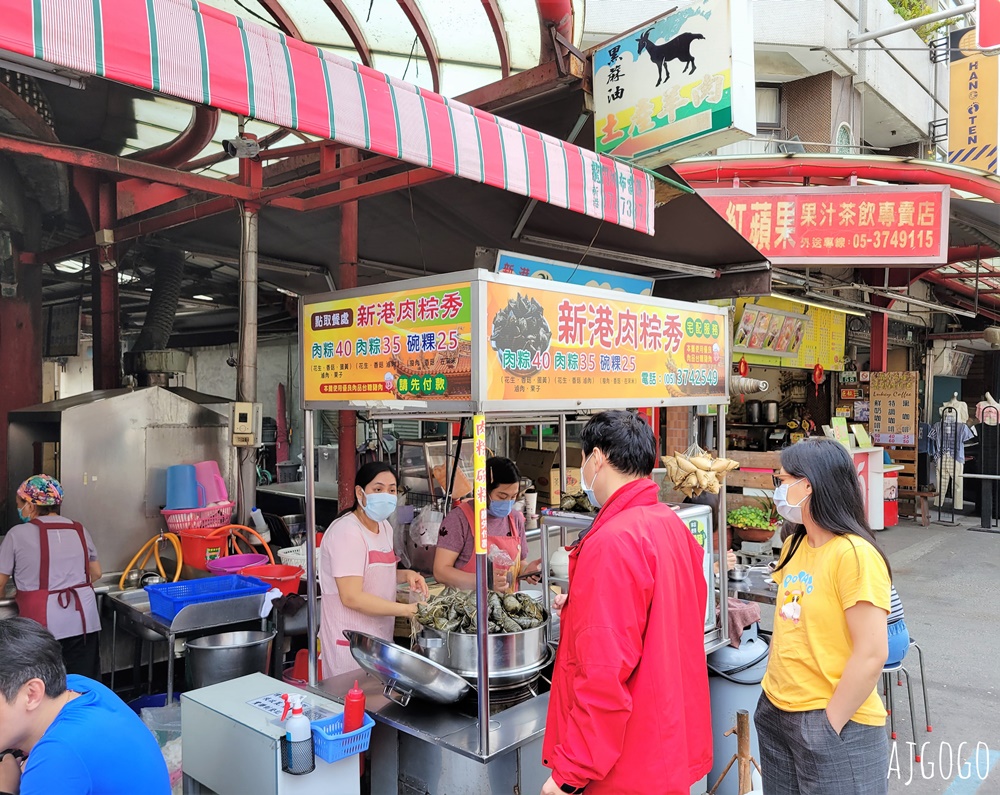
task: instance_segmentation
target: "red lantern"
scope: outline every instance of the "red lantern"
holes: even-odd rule
[[[744,356],[742,356],[738,364],[738,373],[742,378],[746,378],[749,373],[749,366]],[[740,397],[740,401],[741,403],[745,402],[745,395],[741,390]]]
[[[815,385],[815,393],[818,398],[818,391],[819,385],[824,381],[824,369],[821,364],[817,363],[813,369],[812,379]]]

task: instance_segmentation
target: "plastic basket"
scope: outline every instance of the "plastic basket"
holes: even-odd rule
[[[364,752],[368,749],[374,720],[365,712],[363,727],[348,733],[343,733],[343,714],[313,722],[312,730],[315,754],[328,763],[333,763],[345,758]]]
[[[278,564],[265,564],[242,569],[240,574],[266,583],[268,588],[278,588],[284,596],[298,592],[299,584],[303,571],[301,567]]]
[[[178,533],[186,530],[221,527],[229,523],[233,515],[235,504],[231,502],[227,502],[196,509],[160,510],[170,532]]]
[[[262,595],[269,590],[270,586],[253,578],[240,575],[226,575],[173,583],[166,583],[146,586],[145,589],[149,596],[151,612],[161,617],[172,621],[183,608],[191,604],[211,602],[246,596]]]
[[[306,565],[306,561],[305,544],[279,549],[277,554],[282,564],[292,566],[297,566],[304,569]]]

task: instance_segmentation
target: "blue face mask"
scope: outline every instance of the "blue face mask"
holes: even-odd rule
[[[20,520],[23,523],[27,523],[31,521],[31,517],[27,516],[23,513],[21,508],[18,508],[17,512]]]
[[[501,518],[509,516],[514,509],[515,500],[491,500],[487,508],[488,515],[495,518]]]
[[[386,493],[373,493],[371,494],[366,494],[366,503],[363,507],[364,512],[372,521],[379,522],[385,521],[396,510],[397,502],[397,495]]]
[[[600,504],[594,492],[593,487],[596,484],[592,481],[589,487],[587,484],[584,474],[583,474],[586,468],[587,461],[585,461],[581,469],[581,484],[584,492],[591,504],[596,508],[600,508]],[[596,482],[596,473],[594,479]]]

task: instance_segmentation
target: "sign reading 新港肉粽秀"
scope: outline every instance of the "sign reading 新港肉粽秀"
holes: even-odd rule
[[[947,186],[879,186],[875,187],[743,188],[699,191],[703,198],[773,264],[876,264],[891,260],[896,263],[921,264],[941,264],[947,261],[949,204]]]
[[[593,54],[593,86],[596,152],[654,167],[756,135],[756,118],[752,14],[748,0],[693,0],[598,47]]]

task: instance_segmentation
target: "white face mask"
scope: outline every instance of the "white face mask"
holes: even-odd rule
[[[800,478],[791,484],[783,483],[775,488],[773,500],[778,514],[789,521],[798,524],[803,524],[802,504],[809,498],[808,494],[796,504],[791,504],[787,502],[787,496],[790,486],[801,482],[805,478]]]
[[[584,472],[585,472],[587,464],[592,458],[585,460],[581,469],[581,484],[584,492],[588,499],[595,508],[600,508],[601,504],[594,493],[593,487],[596,483],[596,472],[594,478],[589,487],[587,484]]]

